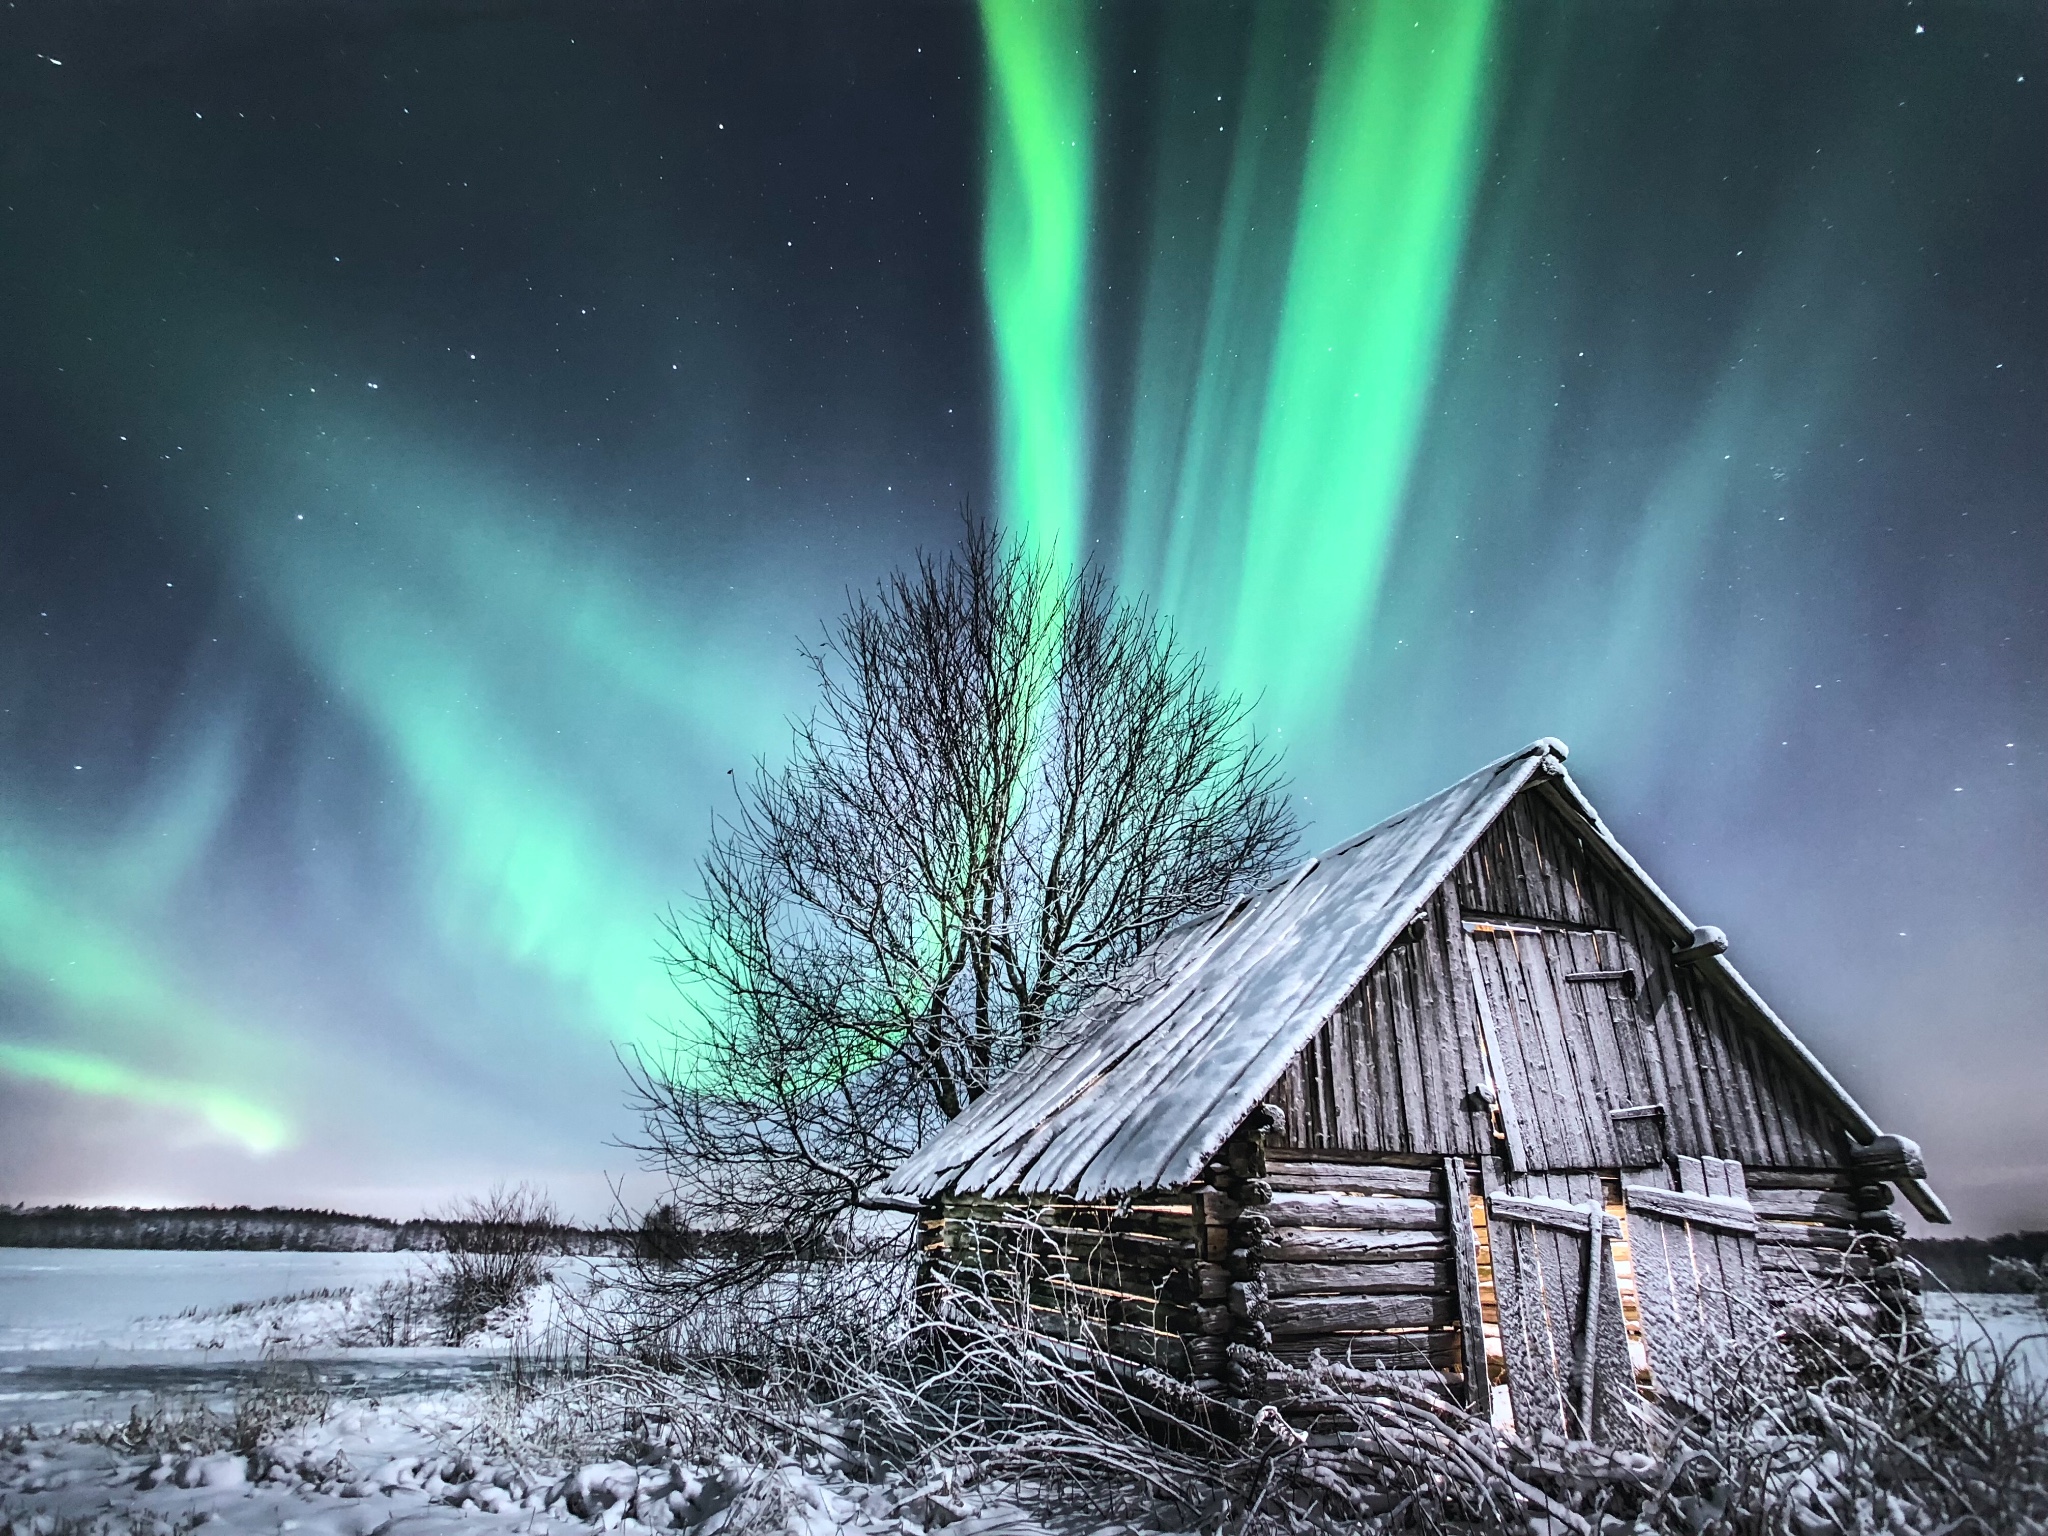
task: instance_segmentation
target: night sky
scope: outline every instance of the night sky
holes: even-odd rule
[[[2048,1222],[2048,12],[2039,6],[1529,4],[967,5],[22,4],[0,20],[0,1200],[267,1201],[403,1214],[499,1178],[537,1181],[589,1216],[632,1164],[618,1050],[682,1015],[654,952],[714,815],[809,697],[796,643],[890,567],[958,536],[963,504],[1157,602],[1286,749],[1312,845],[1329,844],[1510,749],[1552,733],[1617,832],[1886,1127],[1917,1137],[1964,1231]]]

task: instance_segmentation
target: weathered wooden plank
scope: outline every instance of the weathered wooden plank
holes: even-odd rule
[[[1404,945],[1388,958],[1383,994],[1384,1012],[1376,1019],[1393,1053],[1400,1092],[1400,1148],[1412,1152],[1427,1151],[1435,1145],[1429,1102],[1433,1085],[1426,1069],[1428,1031],[1421,1020],[1416,945]]]
[[[1451,1293],[1457,1280],[1452,1263],[1439,1262],[1355,1263],[1266,1263],[1260,1271],[1261,1278],[1274,1296],[1340,1294],[1368,1295],[1435,1292]]]
[[[1554,980],[1567,983],[1557,988],[1560,1007],[1575,1037],[1584,1042],[1593,1070],[1592,1082],[1582,1083],[1583,1105],[1591,1123],[1589,1130],[1599,1167],[1620,1165],[1608,1111],[1618,1105],[1639,1102],[1643,1084],[1632,1077],[1625,1063],[1609,1003],[1609,993],[1629,972],[1603,965],[1602,934],[1558,933],[1549,948]]]
[[[1451,1257],[1447,1235],[1441,1230],[1386,1230],[1354,1228],[1276,1227],[1268,1241],[1260,1245],[1259,1253],[1266,1263],[1361,1263],[1395,1261],[1444,1261]]]
[[[1296,1226],[1393,1230],[1443,1230],[1445,1221],[1444,1203],[1434,1199],[1275,1191],[1268,1205],[1263,1208],[1277,1227]]]
[[[1574,1074],[1575,1106],[1589,1152],[1587,1162],[1579,1166],[1618,1167],[1608,1109],[1616,1102],[1626,1102],[1631,1091],[1598,987],[1567,984],[1563,978],[1578,968],[1598,969],[1598,935],[1553,930],[1543,936],[1541,955],[1545,972],[1541,978],[1543,999],[1555,1011]]]
[[[1692,1015],[1716,1128],[1716,1152],[1739,1157],[1746,1154],[1774,1161],[1762,1145],[1761,1135],[1753,1121],[1746,1091],[1749,1085],[1725,1025],[1710,993],[1697,985],[1697,968],[1681,966],[1681,992]]]
[[[1160,1274],[1183,1265],[1195,1257],[1194,1244],[1141,1234],[1126,1234],[1036,1226],[1003,1227],[979,1223],[949,1224],[942,1236],[943,1245],[954,1252],[1027,1257],[1037,1260],[1060,1258],[1113,1265],[1145,1273]]]
[[[1694,1308],[1689,1299],[1694,1291],[1691,1252],[1683,1226],[1650,1213],[1642,1215],[1632,1209],[1630,1227],[1631,1260],[1640,1321],[1654,1386],[1661,1391],[1678,1388],[1690,1393],[1694,1388]]]
[[[1583,1096],[1552,993],[1541,937],[1507,930],[1498,942],[1512,999],[1512,1013],[1504,1028],[1520,1041],[1530,1082],[1530,1096],[1524,1103],[1525,1136],[1531,1120],[1536,1124],[1535,1139],[1541,1144],[1531,1168],[1585,1168],[1597,1165],[1587,1138]]]
[[[1591,1215],[1588,1206],[1538,1196],[1494,1196],[1488,1202],[1490,1219],[1501,1221],[1515,1221],[1569,1233],[1585,1233]],[[1619,1237],[1621,1233],[1619,1221],[1607,1215],[1602,1222],[1608,1237]]]
[[[1150,1292],[1169,1282],[1173,1276],[1187,1273],[1197,1261],[1193,1253],[1173,1254],[1156,1247],[1132,1252],[1129,1238],[1098,1237],[1092,1244],[1023,1245],[983,1230],[976,1232],[950,1233],[943,1251],[956,1263],[985,1269],[1011,1271],[1025,1268],[1084,1276],[1108,1287],[1134,1293]]]
[[[1061,1226],[1039,1225],[1024,1229],[1032,1234],[1045,1236],[1069,1254],[1083,1256],[1105,1253],[1113,1254],[1120,1262],[1138,1264],[1152,1262],[1175,1265],[1191,1261],[1199,1257],[1192,1235],[1185,1239],[1132,1232],[1114,1232]]]
[[[1467,924],[1464,946],[1474,984],[1473,997],[1477,1010],[1489,1079],[1495,1095],[1495,1108],[1510,1164],[1517,1169],[1527,1169],[1532,1148],[1524,1133],[1523,1107],[1529,1100],[1529,1089],[1518,1049],[1511,1057],[1502,1031],[1507,1027],[1501,1012],[1508,1006],[1497,947],[1489,943],[1482,952],[1473,925]]]
[[[1744,1027],[1728,1009],[1716,1005],[1717,1025],[1728,1045],[1728,1053],[1738,1075],[1741,1108],[1748,1128],[1748,1139],[1723,1151],[1738,1162],[1745,1157],[1771,1162],[1789,1161],[1791,1153],[1783,1099],[1774,1092],[1778,1085],[1768,1072],[1765,1053],[1754,1029]],[[1713,996],[1710,988],[1697,989],[1704,996]]]
[[[1654,1000],[1660,1047],[1673,1080],[1663,1101],[1683,1118],[1674,1126],[1673,1150],[1694,1155],[1718,1151],[1715,1123],[1698,1045],[1694,1016],[1668,955],[1668,946],[1637,922],[1640,958],[1646,969],[1647,996]]]
[[[1304,1296],[1271,1297],[1259,1317],[1275,1337],[1452,1325],[1456,1322],[1456,1301],[1446,1293],[1415,1295]]]
[[[1267,1351],[1282,1362],[1301,1366],[1318,1353],[1325,1360],[1342,1363],[1348,1360],[1363,1369],[1408,1369],[1453,1372],[1459,1369],[1459,1336],[1454,1328],[1400,1332],[1339,1334],[1321,1337],[1276,1338]]]
[[[989,1202],[949,1203],[948,1220],[1011,1228],[1039,1227],[1050,1229],[1137,1233],[1181,1239],[1191,1238],[1196,1221],[1191,1199],[1185,1199],[1176,1206],[1136,1205],[1124,1207],[1108,1204],[1005,1205]]]
[[[1734,1093],[1737,1083],[1735,1068],[1728,1058],[1718,1017],[1701,1002],[1701,991],[1696,984],[1697,968],[1680,966],[1679,989],[1687,1007],[1704,1084],[1706,1105],[1714,1131],[1712,1155],[1737,1155],[1755,1139],[1742,1124]]]
[[[1453,1273],[1461,1347],[1460,1360],[1466,1386],[1465,1405],[1484,1421],[1491,1417],[1491,1391],[1487,1361],[1475,1229],[1463,1160],[1452,1157],[1445,1160],[1443,1178],[1449,1192],[1448,1207],[1454,1257]]]
[[[1337,1105],[1345,1090],[1337,1078],[1336,1049],[1332,1037],[1336,1026],[1334,1021],[1325,1024],[1311,1044],[1316,1073],[1318,1145],[1334,1147],[1340,1143]]]
[[[1281,1105],[1287,1119],[1286,1134],[1289,1140],[1305,1147],[1317,1145],[1315,1122],[1308,1085],[1307,1063],[1314,1044],[1312,1039],[1293,1059],[1272,1092],[1272,1100]]]
[[[1231,1320],[1228,1307],[1217,1303],[1206,1307],[1173,1305],[1164,1302],[1127,1298],[1060,1282],[1056,1279],[989,1287],[988,1295],[1003,1302],[1028,1301],[1034,1310],[1051,1311],[1097,1321],[1109,1326],[1136,1327],[1179,1336],[1220,1335],[1230,1331]]]
[[[1625,983],[1600,988],[1600,998],[1621,1059],[1628,1089],[1609,1101],[1611,1126],[1614,1112],[1638,1107],[1665,1104],[1666,1083],[1654,1028],[1643,1016],[1640,996],[1643,980],[1641,964],[1627,936],[1617,931],[1607,937],[1614,959],[1628,979]],[[1658,1116],[1652,1160],[1660,1162],[1664,1159],[1664,1116]],[[1617,1127],[1617,1155],[1621,1152]]]
[[[1326,1192],[1378,1196],[1441,1198],[1443,1190],[1441,1170],[1381,1164],[1304,1159],[1269,1152],[1267,1180],[1275,1190],[1293,1193]]]
[[[1378,1125],[1382,1101],[1382,1087],[1373,1079],[1371,1047],[1362,1023],[1365,1000],[1354,992],[1325,1028],[1330,1054],[1334,1140],[1340,1145],[1388,1144]]]
[[[1758,1227],[1758,1240],[1765,1245],[1792,1246],[1846,1250],[1856,1241],[1857,1233],[1836,1227],[1774,1220],[1761,1220]]]
[[[1671,1191],[1638,1184],[1624,1185],[1624,1194],[1631,1212],[1641,1208],[1672,1220],[1755,1236],[1758,1230],[1758,1218],[1747,1202],[1725,1196],[1702,1195],[1684,1191]]]
[[[944,1255],[939,1261],[957,1286],[994,1295],[1015,1295],[1020,1284],[1054,1285],[1117,1300],[1129,1306],[1177,1305],[1199,1301],[1203,1284],[1193,1271],[1182,1271],[1155,1279],[1082,1264],[1040,1260],[1001,1262],[975,1256]]]
[[[1522,1104],[1525,1137],[1533,1140],[1531,1169],[1590,1166],[1590,1159],[1576,1114],[1576,1092],[1562,1040],[1556,1037],[1555,1022],[1537,1002],[1536,982],[1521,944],[1526,936],[1507,928],[1496,930],[1493,941],[1500,955],[1508,1008],[1496,1023],[1509,1038],[1503,1044],[1511,1056],[1519,1050],[1528,1087]],[[1531,937],[1540,950],[1541,941]]]
[[[1867,1279],[1875,1265],[1865,1253],[1761,1242],[1758,1247],[1759,1266],[1763,1272],[1794,1272],[1804,1275],[1830,1278],[1845,1275]]]
[[[1577,1306],[1569,1273],[1559,1273],[1551,1245],[1544,1230],[1516,1221],[1494,1221],[1489,1224],[1497,1313],[1518,1428],[1531,1435],[1547,1426],[1566,1430],[1565,1387],[1569,1366],[1569,1337],[1559,1340],[1551,1318],[1567,1325]]]
[[[1422,931],[1410,949],[1406,969],[1409,1005],[1409,1040],[1413,1047],[1421,1091],[1416,1101],[1419,1112],[1413,1150],[1441,1154],[1455,1149],[1452,1103],[1456,1078],[1445,1060],[1449,1018],[1434,982],[1433,958],[1439,937],[1435,919],[1435,902],[1426,903],[1417,919]]]
[[[1459,1149],[1476,1157],[1494,1154],[1495,1144],[1491,1118],[1484,1110],[1467,1104],[1465,1094],[1488,1080],[1490,1075],[1474,991],[1478,979],[1470,962],[1456,880],[1441,885],[1437,896],[1442,916],[1443,953],[1461,1063],[1459,1075],[1444,1086],[1446,1092],[1456,1095],[1456,1108],[1461,1112],[1464,1131]]]
[[[1130,1326],[1109,1326],[1055,1310],[1032,1307],[1029,1326],[1036,1332],[1153,1366],[1184,1379],[1190,1372],[1191,1353],[1188,1341],[1174,1335]]]
[[[1767,1190],[1823,1190],[1847,1193],[1852,1190],[1857,1180],[1848,1170],[1762,1167],[1752,1164],[1745,1167],[1745,1175],[1754,1200],[1756,1193]]]
[[[949,1195],[943,1198],[942,1212],[948,1217],[992,1212],[1000,1214],[1022,1211],[1038,1213],[1085,1212],[1112,1214],[1120,1212],[1157,1213],[1188,1219],[1192,1216],[1192,1193],[1184,1191],[1156,1192],[1126,1200],[1092,1200],[1056,1199],[1002,1200],[979,1195]]]
[[[1606,1263],[1605,1224],[1597,1207],[1589,1205],[1587,1211],[1586,1263],[1582,1309],[1574,1360],[1574,1399],[1580,1433],[1590,1438],[1595,1432],[1595,1403],[1599,1373],[1598,1355],[1603,1306],[1602,1283]]]
[[[1852,1225],[1859,1213],[1851,1195],[1830,1189],[1798,1188],[1792,1189],[1764,1187],[1751,1190],[1750,1201],[1761,1216]]]

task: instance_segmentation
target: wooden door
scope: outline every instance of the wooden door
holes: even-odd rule
[[[1463,925],[1495,1108],[1511,1166],[1517,1173],[1646,1167],[1663,1159],[1662,1073],[1653,1035],[1639,1016],[1637,998],[1642,970],[1632,948],[1620,933],[1476,922]]]
[[[1517,1430],[1528,1435],[1551,1429],[1575,1439],[1596,1438],[1610,1444],[1632,1444],[1640,1437],[1636,1409],[1638,1400],[1610,1243],[1622,1233],[1619,1221],[1604,1209],[1597,1175],[1538,1175],[1518,1179],[1486,1198],[1491,1270],[1510,1400]]]
[[[1708,1158],[1678,1157],[1680,1189],[1675,1191],[1641,1181],[1624,1184],[1634,1283],[1654,1389],[1659,1396],[1690,1405],[1707,1406],[1719,1374],[1753,1372],[1764,1363],[1759,1346],[1769,1330],[1760,1313],[1761,1279],[1756,1241],[1757,1223],[1739,1163]]]

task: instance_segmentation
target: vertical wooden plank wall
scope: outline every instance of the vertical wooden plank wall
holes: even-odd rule
[[[1615,1063],[1631,1093],[1665,1105],[1669,1150],[1694,1157],[1732,1157],[1752,1167],[1840,1167],[1841,1145],[1834,1118],[1748,1021],[1738,1017],[1739,1002],[1671,959],[1671,937],[1548,801],[1548,791],[1537,785],[1512,802],[1457,867],[1451,882],[1464,920],[1534,920],[1584,931],[1557,937],[1563,962],[1600,961],[1582,969],[1605,969],[1616,960],[1639,975],[1627,1010],[1643,1024],[1641,1057]],[[1623,1007],[1621,997],[1601,997],[1598,1006]],[[1609,956],[1603,944],[1619,944],[1627,956]]]
[[[1467,1094],[1486,1076],[1463,957],[1463,933],[1455,893],[1447,884],[1429,903],[1418,923],[1396,944],[1296,1057],[1268,1096],[1285,1112],[1284,1142],[1303,1152],[1391,1153],[1428,1157],[1483,1155],[1493,1149],[1487,1117],[1467,1106]]]
[[[1741,1004],[1670,961],[1672,938],[1616,879],[1536,788],[1518,797],[1482,837],[1410,929],[1296,1057],[1270,1095],[1287,1113],[1289,1143],[1305,1150],[1476,1157],[1494,1151],[1490,1123],[1467,1107],[1469,1091],[1485,1077],[1462,937],[1463,922],[1514,918],[1568,926],[1552,940],[1556,963],[1580,970],[1631,969],[1638,978],[1627,987],[1588,990],[1573,1006],[1627,1014],[1633,1027],[1619,1035],[1625,1050],[1610,1066],[1621,1077],[1610,1097],[1666,1105],[1665,1132],[1673,1154],[1735,1158],[1750,1167],[1834,1169],[1843,1161],[1839,1130],[1820,1102],[1738,1011]]]

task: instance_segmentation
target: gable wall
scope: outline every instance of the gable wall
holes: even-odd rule
[[[1486,1116],[1463,1107],[1466,1091],[1485,1077],[1454,895],[1448,885],[1429,902],[1420,936],[1396,944],[1296,1057],[1268,1097],[1285,1112],[1286,1124],[1271,1143],[1312,1151],[1477,1156],[1494,1150]]]
[[[1731,1158],[1751,1167],[1832,1168],[1840,1162],[1834,1119],[1726,994],[1668,960],[1673,941],[1647,909],[1609,874],[1603,857],[1575,832],[1538,786],[1520,795],[1485,834],[1430,903],[1420,939],[1394,948],[1299,1054],[1270,1095],[1288,1117],[1277,1143],[1324,1151],[1473,1156],[1497,1150],[1485,1115],[1464,1108],[1466,1093],[1485,1075],[1461,923],[1491,916],[1618,932],[1634,953],[1640,981],[1637,1006],[1648,1020],[1646,1043],[1672,1154]]]

